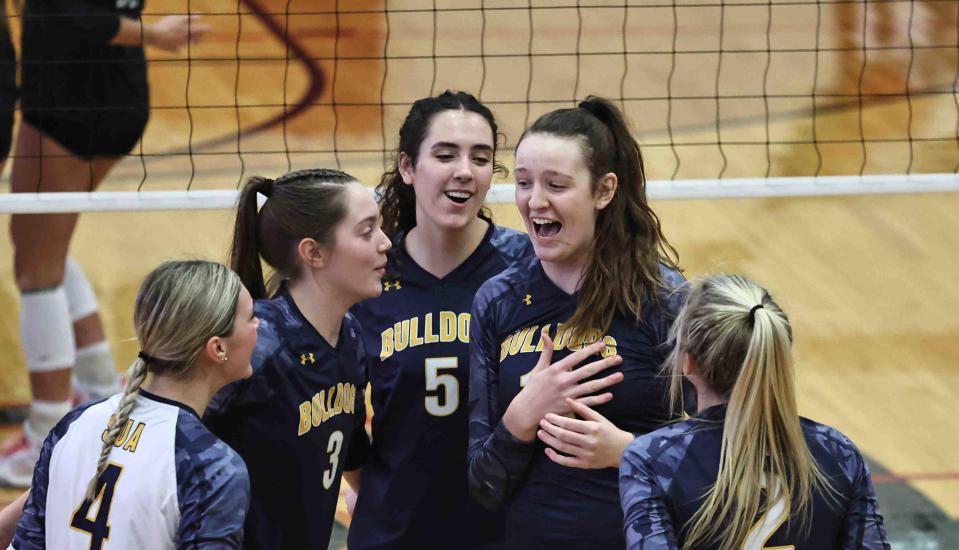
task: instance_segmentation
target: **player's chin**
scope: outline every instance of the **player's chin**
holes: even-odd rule
[[[382,277],[378,276],[376,278],[372,279],[364,286],[362,294],[361,300],[378,297],[382,294],[383,288]]]

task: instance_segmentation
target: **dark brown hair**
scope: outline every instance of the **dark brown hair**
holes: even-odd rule
[[[509,173],[503,164],[495,161],[495,153],[499,134],[497,125],[491,111],[470,94],[462,91],[454,92],[448,90],[438,96],[420,99],[414,102],[399,132],[399,143],[397,152],[392,165],[383,175],[376,189],[379,201],[382,218],[382,230],[393,241],[399,233],[408,231],[416,225],[415,212],[415,194],[412,186],[404,183],[399,168],[399,154],[404,152],[415,168],[418,159],[419,149],[428,132],[431,123],[435,115],[445,111],[460,110],[477,113],[488,122],[493,136],[494,158],[494,173],[504,176]],[[479,215],[490,220],[491,214],[484,206]]]
[[[658,218],[647,203],[643,159],[638,145],[631,135],[628,123],[620,110],[607,99],[590,96],[577,107],[557,110],[541,116],[520,138],[539,133],[571,138],[580,142],[584,159],[590,172],[594,193],[600,179],[607,173],[615,173],[619,184],[610,203],[598,213],[591,256],[580,286],[577,310],[565,325],[577,333],[594,328],[606,331],[616,313],[633,314],[640,321],[642,299],[651,299],[661,308],[660,291],[666,284],[660,272],[660,264],[678,271],[678,254],[665,238]]]
[[[242,190],[239,201],[229,264],[236,271],[254,299],[266,298],[275,292],[279,280],[292,278],[296,275],[298,263],[298,244],[304,238],[312,238],[322,245],[332,245],[336,227],[347,215],[346,185],[357,180],[343,171],[328,169],[312,169],[292,172],[273,180],[263,177],[250,178]],[[260,257],[277,272],[266,285],[260,261]],[[262,208],[257,212],[257,192],[268,198]]]

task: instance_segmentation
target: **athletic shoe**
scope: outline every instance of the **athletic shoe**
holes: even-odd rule
[[[0,485],[11,487],[30,487],[32,480],[34,467],[39,459],[42,441],[35,441],[27,435],[27,431],[22,431],[9,437],[0,444]]]

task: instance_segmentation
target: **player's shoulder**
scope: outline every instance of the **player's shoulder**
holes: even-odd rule
[[[848,480],[853,481],[860,476],[865,464],[863,456],[853,441],[837,429],[800,416],[801,427],[808,446],[819,464],[826,470],[839,468]]]
[[[246,466],[239,454],[216,436],[200,419],[196,414],[185,410],[180,410],[177,418],[175,442],[175,457],[179,471],[188,472],[192,475],[221,474],[227,473],[232,476],[248,479],[248,475]]]
[[[47,439],[55,442],[60,439],[69,431],[71,427],[78,424],[81,419],[85,420],[91,416],[102,417],[109,417],[115,410],[115,404],[119,399],[120,395],[116,395],[109,398],[88,402],[81,405],[75,408],[62,417],[49,433]]]
[[[624,460],[628,457],[632,459],[659,463],[672,455],[673,459],[681,458],[684,453],[690,439],[695,435],[696,431],[705,427],[702,420],[692,418],[673,423],[637,437],[631,442],[624,453]]]
[[[519,259],[501,272],[495,275],[482,284],[476,294],[477,300],[481,298],[491,300],[509,294],[517,294],[528,286],[536,272],[539,259],[534,255]]]
[[[490,243],[500,254],[507,263],[510,264],[534,254],[531,241],[526,233],[502,226],[493,226],[490,238]]]

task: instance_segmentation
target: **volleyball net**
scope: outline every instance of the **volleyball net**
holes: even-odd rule
[[[394,154],[399,127],[413,100],[449,89],[470,91],[493,110],[500,124],[502,158],[509,166],[517,137],[540,113],[575,105],[588,94],[610,97],[624,109],[645,154],[651,198],[681,198],[943,191],[959,191],[959,12],[955,0],[759,1],[672,0],[668,1],[359,0],[346,2],[311,0],[153,0],[146,5],[145,22],[170,14],[195,13],[214,29],[202,41],[174,54],[147,49],[152,118],[142,139],[95,193],[0,195],[0,211],[20,212],[232,207],[241,182],[251,175],[275,176],[302,167],[339,167],[372,186]],[[509,179],[495,183],[490,202],[512,202]],[[7,17],[15,37],[19,14]]]

